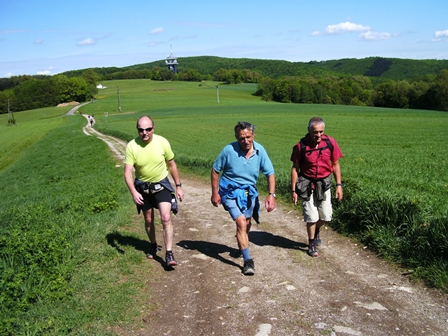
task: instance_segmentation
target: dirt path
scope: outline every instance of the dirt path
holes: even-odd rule
[[[262,210],[260,226],[254,226],[250,234],[251,254],[255,261],[256,271],[254,276],[247,277],[241,274],[242,259],[236,256],[235,226],[227,212],[210,204],[210,185],[191,176],[185,176],[181,173],[186,198],[180,205],[180,212],[173,220],[175,227],[175,243],[174,252],[179,264],[173,271],[164,270],[162,257],[147,261],[161,267],[158,280],[147,284],[151,296],[148,306],[157,304],[157,310],[142,316],[142,321],[132,330],[115,330],[121,335],[252,335],[260,336],[303,335],[448,335],[448,320],[447,297],[418,285],[414,285],[397,269],[380,260],[363,247],[329,229],[324,230],[321,235],[323,242],[318,259],[306,255],[306,228],[299,211],[292,211],[280,206],[270,214]],[[122,141],[100,134],[87,126],[85,132],[99,137],[107,143],[117,158],[123,159],[124,145]],[[159,242],[162,235],[158,232]]]

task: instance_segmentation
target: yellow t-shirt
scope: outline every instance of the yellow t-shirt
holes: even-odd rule
[[[146,182],[159,182],[168,176],[168,171],[166,162],[171,160],[174,158],[174,154],[171,149],[169,142],[164,137],[153,134],[151,142],[147,144],[143,143],[139,136],[129,142],[126,148],[126,154],[125,163],[134,166],[135,170],[135,176],[136,178]]]

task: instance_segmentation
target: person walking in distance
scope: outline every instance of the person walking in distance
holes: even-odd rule
[[[334,139],[324,134],[325,124],[322,118],[318,117],[312,117],[308,124],[308,133],[293,148],[290,159],[293,164],[291,170],[291,183],[292,201],[296,206],[299,197],[302,203],[304,219],[307,224],[307,232],[309,241],[308,254],[313,257],[318,257],[318,251],[317,247],[321,244],[320,232],[323,225],[327,222],[331,221],[332,216],[331,192],[332,174],[336,182],[335,198],[341,201],[343,197],[343,189],[340,164],[339,160],[343,155],[338,145]]]
[[[211,172],[211,186],[212,190],[211,203],[217,208],[220,203],[236,223],[236,239],[244,260],[243,275],[253,275],[255,271],[254,262],[250,255],[248,234],[250,230],[252,216],[258,224],[260,204],[256,184],[261,170],[267,179],[269,194],[265,202],[265,206],[268,212],[275,209],[275,180],[274,169],[265,149],[262,145],[254,141],[255,133],[255,126],[247,122],[238,122],[234,129],[235,141],[224,147],[214,162]]]
[[[155,126],[153,120],[148,116],[141,116],[137,122],[137,128],[139,136],[129,142],[126,148],[126,154],[124,172],[125,181],[140,214],[142,210],[145,223],[145,228],[151,244],[147,255],[148,259],[153,259],[159,250],[156,240],[156,235],[154,221],[154,209],[158,208],[163,226],[163,235],[166,251],[166,266],[177,266],[172,250],[173,240],[173,226],[170,212],[177,213],[177,199],[182,202],[184,194],[173,152],[167,139],[154,133]],[[175,183],[175,190],[168,179],[168,173],[170,173]],[[133,177],[135,168],[135,179]]]

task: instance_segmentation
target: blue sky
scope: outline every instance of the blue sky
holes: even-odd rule
[[[165,59],[170,52],[181,61],[182,57],[207,55],[234,58],[270,59],[305,62],[349,58],[363,58],[373,56],[419,59],[448,59],[448,0],[331,0],[279,0],[275,1],[231,0],[222,1],[182,0],[161,1],[147,0],[110,1],[62,0],[0,0],[0,78],[26,74],[55,74],[66,71],[94,67],[127,66]]]

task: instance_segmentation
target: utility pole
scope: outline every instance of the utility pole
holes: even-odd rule
[[[10,101],[8,98],[8,125],[12,125],[12,124],[16,125],[16,124],[13,113],[14,112],[10,111]]]
[[[120,90],[118,86],[117,87],[118,103],[118,111],[121,112],[120,99]]]

